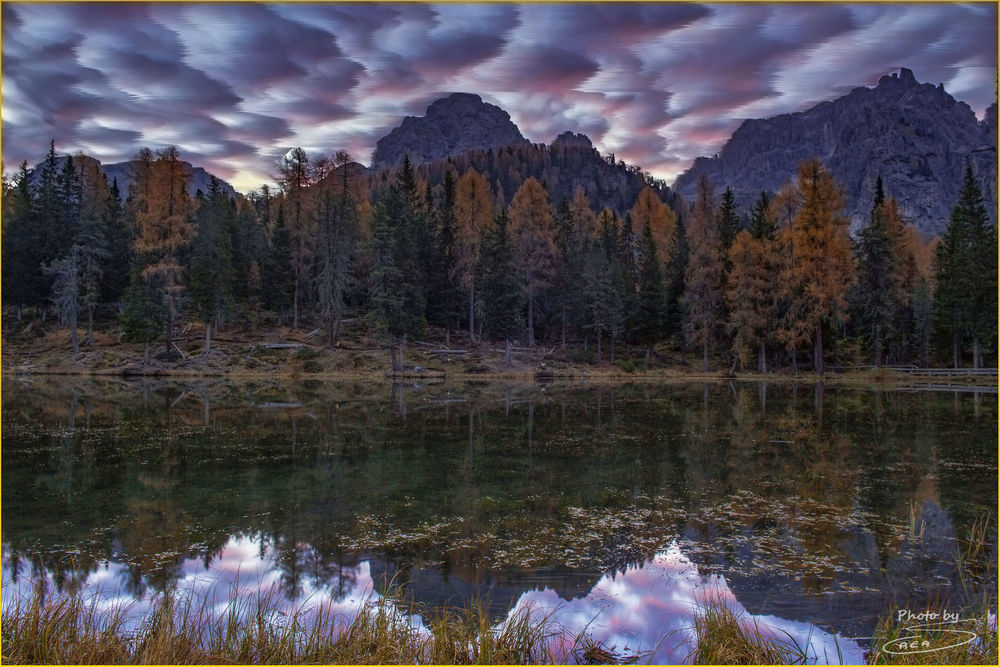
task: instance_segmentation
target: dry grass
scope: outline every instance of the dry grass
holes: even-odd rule
[[[166,595],[138,620],[125,605],[109,613],[77,595],[48,600],[35,594],[2,610],[2,662],[9,664],[516,664],[565,662],[566,656],[552,652],[548,639],[554,635],[549,617],[535,617],[528,611],[518,613],[497,629],[481,605],[465,610],[436,610],[426,619],[426,631],[414,626],[410,620],[419,610],[395,596],[367,600],[355,618],[349,622],[332,614],[328,607],[314,606],[308,615],[301,611],[285,614],[279,611],[273,600],[265,595],[233,600],[221,618],[213,618],[205,602],[198,605]]]
[[[741,612],[734,610],[726,602],[709,600],[695,617],[696,646],[688,658],[692,664],[728,664],[732,665],[767,664],[805,664],[806,652],[790,637],[786,639],[774,638],[761,631],[755,619],[746,619]]]

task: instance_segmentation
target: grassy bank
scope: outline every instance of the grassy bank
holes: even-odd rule
[[[213,619],[207,609],[166,597],[137,618],[124,606],[104,612],[78,596],[47,599],[37,595],[2,610],[2,662],[10,664],[404,664],[625,664],[648,661],[652,653],[621,651],[590,639],[586,634],[573,635],[547,616],[529,613],[516,614],[498,629],[483,607],[422,609],[400,597],[368,601],[349,623],[322,608],[307,615],[300,613],[283,614],[267,597],[236,600],[221,617]],[[959,645],[955,634],[939,629],[911,632],[907,623],[888,617],[879,625],[866,657],[870,664],[997,664],[996,618],[983,609],[961,614],[961,628],[975,634],[977,640]],[[694,616],[694,639],[687,659],[694,664],[804,664],[806,649],[722,604],[708,604]],[[933,650],[900,655],[901,641]],[[420,613],[424,628],[411,624],[411,617]]]
[[[357,322],[346,328],[335,349],[326,348],[321,335],[285,326],[228,330],[217,337],[207,353],[197,327],[178,331],[169,358],[161,341],[151,345],[148,361],[142,344],[121,342],[119,331],[113,327],[95,330],[93,344],[82,346],[79,354],[73,355],[68,330],[55,323],[18,326],[8,321],[3,332],[3,373],[23,375],[38,374],[116,376],[221,377],[240,380],[267,377],[294,377],[319,379],[384,380],[390,375],[390,351]],[[487,381],[558,380],[597,382],[649,381],[695,381],[729,379],[730,361],[721,355],[711,359],[708,373],[702,370],[701,357],[661,342],[647,359],[645,348],[618,346],[612,362],[608,348],[598,355],[595,346],[539,345],[532,349],[516,348],[512,367],[505,366],[503,344],[487,342],[470,344],[467,338],[429,327],[424,340],[410,342],[402,353],[407,377]],[[872,370],[852,365],[821,376],[805,371],[795,374],[787,366],[761,374],[751,369],[735,373],[735,380],[817,381],[889,386],[941,383],[941,379],[916,377],[888,369]],[[996,385],[996,377],[948,377],[948,385]]]

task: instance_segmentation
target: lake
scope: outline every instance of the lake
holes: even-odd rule
[[[138,609],[166,590],[191,590],[224,606],[229,597],[267,590],[290,609],[324,601],[349,617],[363,600],[384,595],[390,581],[427,608],[482,602],[498,620],[525,608],[551,613],[564,627],[630,650],[650,651],[653,663],[684,660],[693,612],[708,598],[718,598],[808,645],[814,662],[857,661],[879,617],[936,600],[958,609],[997,584],[997,391],[923,391],[784,382],[598,385],[447,383],[425,385],[273,380],[240,382],[3,377],[2,544],[4,604],[40,586],[54,593],[82,591],[107,604],[134,599]],[[986,546],[966,567],[984,586],[969,586],[956,561],[971,532],[986,522]]]

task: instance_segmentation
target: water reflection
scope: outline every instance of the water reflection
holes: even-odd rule
[[[811,664],[862,664],[864,658],[857,642],[822,631],[809,623],[786,620],[773,615],[748,615],[721,575],[700,575],[697,566],[674,544],[647,562],[601,577],[585,595],[567,600],[547,586],[522,593],[499,626],[524,613],[547,619],[562,633],[550,640],[557,653],[573,659],[574,638],[582,633],[624,654],[643,654],[645,663],[676,664],[688,662],[694,645],[694,618],[707,603],[725,604],[739,612],[748,628],[754,623],[764,636],[794,642],[806,653]],[[374,580],[369,560],[331,572],[309,571],[308,565],[316,551],[309,545],[298,545],[303,573],[291,596],[280,549],[246,537],[233,537],[209,560],[186,558],[177,564],[172,592],[180,599],[192,598],[203,616],[218,620],[227,617],[235,604],[248,621],[254,606],[240,607],[237,601],[264,598],[273,602],[273,623],[297,613],[305,624],[320,610],[340,623],[349,624],[366,604],[379,602],[382,584]],[[127,566],[110,561],[84,578],[77,590],[100,613],[110,614],[128,604],[125,627],[132,629],[153,606],[159,596],[146,588],[136,599]],[[5,566],[2,591],[4,609],[36,590],[55,590],[54,573],[37,571],[31,578],[13,576]],[[410,625],[420,633],[429,633],[419,614],[409,618]]]
[[[547,589],[565,600],[585,599],[608,572],[630,573],[645,566],[677,542],[703,576],[720,575],[751,614],[808,621],[825,629],[861,637],[892,604],[960,596],[954,554],[978,518],[992,511],[981,563],[996,563],[996,400],[975,394],[877,392],[851,388],[755,384],[641,385],[577,387],[466,384],[414,386],[261,383],[244,385],[197,383],[8,382],[5,377],[3,411],[4,573],[12,580],[50,572],[54,589],[71,592],[111,564],[126,594],[144,597],[169,589],[185,578],[189,562],[216,563],[235,536],[253,536],[259,556],[272,559],[278,595],[296,601],[316,589],[354,592],[356,568],[367,562],[369,579],[399,575],[427,605],[459,603],[481,595],[492,613],[503,617],[528,589]]]

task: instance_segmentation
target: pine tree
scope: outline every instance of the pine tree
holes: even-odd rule
[[[291,261],[291,245],[290,234],[286,222],[284,201],[279,199],[267,249],[262,274],[262,281],[267,287],[264,292],[264,304],[267,309],[286,315],[292,307],[292,299],[294,291],[294,274]]]
[[[356,204],[356,186],[349,175],[351,160],[347,152],[339,151],[333,162],[337,185],[325,184],[318,196],[319,201],[316,249],[319,264],[315,280],[320,312],[327,327],[327,341],[331,349],[335,346],[344,311],[344,295],[358,237],[358,214]]]
[[[653,346],[662,338],[665,327],[665,300],[663,274],[661,267],[661,261],[652,227],[652,221],[648,219],[644,225],[640,241],[639,264],[639,285],[637,299],[638,338],[640,343],[646,346],[646,366],[648,366]]]
[[[982,192],[970,167],[967,167],[958,201],[952,213],[950,223],[937,248],[935,259],[936,290],[934,296],[933,319],[939,338],[946,338],[951,342],[953,364],[958,367],[962,349],[967,340],[973,343],[973,367],[980,367],[982,363],[982,343],[996,340],[997,282],[996,231],[989,225],[985,208],[982,203]]]
[[[611,340],[611,350],[610,358],[613,363],[614,341],[623,334],[624,326],[623,282],[624,272],[616,254],[607,254],[599,245],[593,245],[586,254],[586,262],[584,272],[584,292],[589,314],[589,318],[587,328],[595,333],[597,344],[597,361],[601,362],[602,352],[602,341],[606,334]]]
[[[736,211],[735,198],[732,188],[727,186],[721,197],[718,215],[718,229],[721,251],[726,258],[737,234],[740,230],[740,219]],[[731,267],[727,258],[726,267],[727,274]]]
[[[450,272],[457,261],[457,250],[456,241],[458,230],[455,216],[456,184],[453,172],[449,170],[445,174],[432,208],[432,217],[437,245],[428,277],[428,322],[446,327],[446,337],[450,341],[450,331],[459,327],[462,314],[464,297],[462,287],[451,279]]]
[[[195,216],[196,234],[191,244],[190,273],[190,293],[195,310],[205,326],[205,355],[211,351],[211,332],[213,324],[218,327],[233,304],[232,287],[232,257],[227,228],[234,213],[227,197],[216,178],[212,175],[208,195],[201,202]]]
[[[122,311],[119,315],[119,321],[123,330],[123,340],[133,342],[140,342],[144,344],[144,363],[148,363],[150,343],[162,329],[166,319],[163,306],[162,295],[155,282],[158,278],[154,275],[149,279],[143,278],[139,271],[134,270],[123,296]]]
[[[61,317],[69,326],[74,355],[79,354],[79,346],[77,326],[79,307],[79,262],[78,249],[74,245],[67,257],[53,261],[43,267],[43,272],[53,277],[52,296],[52,301]]]
[[[308,271],[312,257],[312,243],[314,222],[310,188],[313,183],[309,157],[302,148],[294,148],[286,154],[278,164],[278,181],[284,196],[286,223],[291,266],[293,275],[292,306],[293,327],[298,329],[304,292],[308,281]]]
[[[673,338],[683,337],[685,317],[683,303],[683,296],[689,253],[685,223],[682,217],[678,215],[666,277],[665,307],[666,333]]]
[[[769,195],[766,191],[762,191],[755,202],[751,210],[750,233],[753,238],[758,240],[769,239],[773,239],[777,232],[777,225],[770,212],[771,206],[771,199]]]
[[[873,209],[869,223],[859,234],[857,242],[858,276],[853,292],[854,309],[856,313],[856,324],[873,352],[875,366],[880,368],[888,341],[894,334],[895,319],[899,306],[899,295],[895,278],[897,270],[897,258],[895,254],[881,195],[881,178],[876,191],[876,204]]]
[[[420,227],[419,218],[421,214],[412,167],[407,158],[396,174],[396,181],[374,206],[371,227],[371,298],[372,316],[378,331],[388,338],[393,373],[404,369],[401,355],[406,337],[419,335],[423,331],[426,302],[423,290],[415,234]]]
[[[707,372],[709,349],[716,339],[723,299],[723,259],[719,236],[715,220],[712,188],[705,176],[699,179],[697,196],[687,231],[689,257],[686,269],[684,303],[686,314],[686,329],[689,341],[702,347],[703,363],[703,372]]]
[[[508,219],[505,211],[501,211],[487,231],[483,241],[476,272],[476,285],[481,296],[484,328],[487,335],[505,340],[505,366],[511,367],[510,342],[524,327],[522,312],[524,304],[524,291],[518,276],[513,247],[508,230]]]
[[[34,190],[25,161],[16,173],[3,199],[2,262],[2,281],[3,299],[5,303],[16,305],[19,311],[21,307],[39,304],[45,298],[43,290],[46,281],[41,269],[42,261],[34,205]]]

